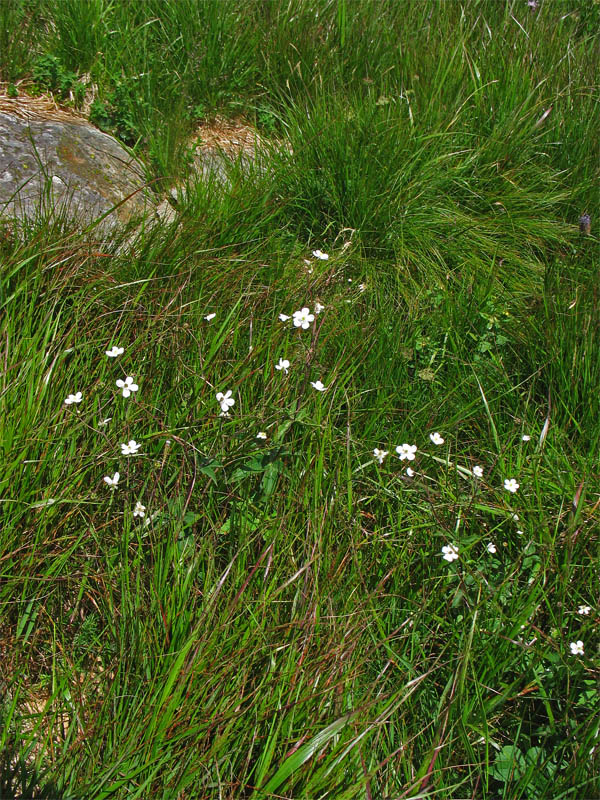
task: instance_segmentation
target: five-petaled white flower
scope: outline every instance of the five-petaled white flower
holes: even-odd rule
[[[137,392],[139,388],[132,377],[127,376],[124,381],[119,378],[116,382],[117,386],[122,389],[122,397],[128,398],[133,392]]]
[[[314,250],[313,252],[312,250],[312,255],[316,258],[320,260],[327,260],[329,259],[329,255],[319,250]]]
[[[405,443],[400,445],[395,448],[397,453],[400,460],[407,460],[411,461],[415,459],[415,454],[417,450],[417,446]]]
[[[442,445],[444,442],[444,440],[438,432],[433,432],[435,433],[430,434],[429,439],[436,445]]]
[[[112,489],[114,489],[117,487],[120,477],[119,472],[115,472],[113,478],[106,476],[103,478],[104,482]]]
[[[208,321],[209,322],[216,317],[216,313],[210,313],[205,316],[204,315],[204,320]]]
[[[146,507],[139,501],[137,501],[133,512],[133,516],[135,517],[139,517],[143,518],[145,515]]]
[[[317,315],[321,313],[325,308],[325,306],[318,302],[316,302],[315,305],[315,312]]]
[[[280,321],[285,322],[289,320],[290,318],[290,316],[283,313],[280,313],[278,318],[279,318]]]
[[[474,466],[473,469],[473,474],[476,478],[480,478],[483,477],[483,468],[480,466]]]
[[[407,476],[412,478],[415,474],[415,472],[411,467],[407,467],[406,472]]]
[[[232,390],[228,390],[225,394],[219,391],[216,395],[216,398],[219,403],[223,413],[223,415],[227,415],[229,408],[235,404],[235,400],[232,396]]]
[[[578,640],[577,642],[571,642],[570,645],[571,655],[584,655],[584,644],[582,640]]]
[[[82,401],[82,392],[76,392],[78,393],[68,395],[64,402],[67,405],[76,404]]]
[[[590,606],[586,605],[580,605],[578,608],[577,612],[579,615],[583,615],[587,616],[590,614],[591,608]]]
[[[459,558],[458,551],[458,547],[454,545],[444,545],[442,549],[443,558],[449,562],[451,562]]]
[[[258,439],[265,440],[267,439],[267,433],[263,431],[259,431],[257,434],[256,438]]]
[[[282,371],[282,370],[287,374],[290,366],[290,362],[286,359],[280,358],[279,362],[275,365],[275,369]]]
[[[385,458],[388,454],[388,452],[378,448],[374,448],[373,454],[375,459],[378,460],[379,464],[382,464]]]
[[[121,443],[120,448],[121,446],[122,455],[131,455],[136,454],[139,449],[142,446],[134,440],[129,440],[129,443]]]
[[[526,434],[522,436],[522,440],[523,442],[527,442],[530,441],[531,437],[531,436]]]
[[[514,478],[509,479],[504,479],[504,489],[512,493],[516,493],[520,486]]]
[[[124,349],[125,348],[114,345],[110,350],[105,351],[106,356],[113,358],[117,357],[123,354],[124,353]]]
[[[488,542],[487,548],[486,548],[489,553],[496,553],[497,551],[496,545],[492,542],[490,542],[489,544]]]
[[[322,392],[326,390],[327,389],[326,385],[325,387],[321,381],[322,380],[318,380],[314,382],[311,382],[311,385],[318,391]]]
[[[314,314],[310,313],[309,309],[307,307],[303,307],[301,310],[294,312],[293,317],[293,323],[295,327],[300,327],[303,329],[308,329],[311,322],[314,321]]]

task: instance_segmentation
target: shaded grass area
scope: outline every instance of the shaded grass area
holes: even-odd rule
[[[228,186],[186,180],[175,223],[95,241],[50,216],[0,238],[1,445],[0,634],[2,657],[0,796],[120,798],[389,798],[393,797],[580,798],[598,792],[597,585],[599,481],[598,239],[577,232],[577,216],[587,209],[595,220],[598,117],[593,5],[545,4],[534,15],[525,4],[319,3],[65,3],[0,4],[0,73],[9,82],[24,76],[40,54],[54,55],[65,70],[90,73],[118,135],[141,134],[137,147],[158,175],[182,175],[186,140],[198,115],[238,109],[288,144],[259,152],[254,168],[231,165]],[[278,317],[318,303],[325,307],[305,331]],[[231,390],[235,403],[229,417],[220,416],[215,393]],[[394,448],[404,442],[418,445],[415,461],[399,461]],[[132,375],[140,391],[124,399],[115,382]],[[138,441],[138,455],[122,456],[120,443]],[[450,543],[460,554],[451,564],[441,556]],[[372,457],[375,446],[390,452],[381,465]],[[126,348],[118,359],[104,355],[115,344]],[[64,405],[67,395],[81,391],[81,404]],[[329,252],[327,261],[310,256],[315,247]],[[516,494],[503,489],[511,477],[520,484]],[[103,480],[120,472],[114,492]],[[274,366],[289,359],[289,374]]]

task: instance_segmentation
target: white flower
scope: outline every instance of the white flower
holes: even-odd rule
[[[523,530],[517,529],[516,533],[520,536],[523,535]]]
[[[366,284],[362,283],[358,285],[358,287],[361,293],[365,291],[366,287]]]
[[[312,255],[316,258],[320,260],[327,260],[329,259],[329,255],[319,250],[314,250],[313,252],[312,250]]]
[[[416,445],[410,445],[405,443],[400,445],[395,448],[397,453],[400,460],[407,460],[411,461],[415,459],[415,453],[417,449]]]
[[[415,475],[415,471],[410,467],[407,467],[406,472],[406,473],[408,477],[412,477]]]
[[[311,322],[314,321],[314,314],[310,313],[309,309],[306,307],[304,307],[299,311],[294,312],[293,317],[293,323],[295,327],[301,327],[304,329],[308,329]]]
[[[119,472],[115,472],[113,478],[106,476],[103,478],[104,482],[112,489],[116,488],[118,484],[120,476]]]
[[[570,645],[571,655],[584,655],[584,645],[583,641],[579,640],[576,642],[571,642]]]
[[[311,382],[311,385],[318,391],[322,392],[326,390],[327,389],[320,380],[318,380],[314,382]]]
[[[444,440],[438,432],[433,432],[435,433],[430,434],[430,440],[436,445],[442,445],[444,442]]]
[[[290,365],[290,361],[286,359],[280,358],[279,362],[275,365],[275,369],[279,370],[279,371],[283,370],[287,375]]]
[[[316,302],[315,305],[315,312],[316,314],[320,314],[325,308],[325,306],[318,302]]]
[[[209,322],[216,317],[216,313],[209,313],[208,315],[204,316],[204,320],[208,321]]]
[[[379,464],[382,464],[385,458],[388,454],[388,452],[378,448],[374,448],[373,454],[375,459],[378,460]]]
[[[530,441],[531,437],[531,436],[526,434],[522,436],[522,440],[523,442],[527,442]]]
[[[112,419],[113,418],[106,418],[98,422],[98,425],[102,427],[106,426]]]
[[[290,318],[290,316],[282,313],[280,313],[278,318],[279,318],[280,321],[285,322],[289,320]]]
[[[484,477],[483,476],[483,468],[480,466],[474,466],[473,469],[473,475],[478,478]]]
[[[128,375],[124,381],[119,378],[116,382],[117,386],[122,389],[122,395],[126,398],[130,396],[134,392],[138,392],[138,385],[134,383],[134,379]]]
[[[587,616],[590,614],[591,608],[590,606],[586,605],[580,605],[578,608],[577,612],[579,615],[583,615]]]
[[[113,358],[117,357],[124,353],[124,349],[125,348],[114,345],[110,350],[105,351],[106,356]]]
[[[454,545],[447,545],[442,547],[442,552],[444,560],[451,562],[459,558],[458,551],[458,547]]]
[[[262,431],[258,432],[258,433],[256,437],[258,439],[265,440],[267,439],[267,435],[266,432]]]
[[[232,390],[228,390],[225,394],[219,391],[216,395],[216,398],[219,403],[223,413],[227,416],[229,408],[235,404],[235,400],[232,396]]]
[[[133,516],[135,517],[139,517],[143,518],[145,515],[146,507],[139,501],[137,501],[133,512]]]
[[[512,493],[516,493],[519,488],[519,484],[517,483],[515,479],[511,478],[512,479],[504,479],[504,489]]]
[[[78,392],[75,394],[69,394],[67,398],[65,399],[64,404],[68,405],[80,403],[82,400],[82,392]]]
[[[121,443],[120,448],[121,446],[122,455],[131,455],[136,454],[139,449],[142,446],[134,440],[129,440],[129,442],[125,444],[126,443]]]
[[[487,548],[486,548],[489,553],[496,553],[497,551],[496,545],[492,542],[490,542],[489,544],[488,542]]]

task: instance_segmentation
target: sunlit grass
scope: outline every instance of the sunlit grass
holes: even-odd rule
[[[598,793],[597,582],[600,431],[599,422],[597,180],[597,59],[585,11],[544,3],[538,12],[517,4],[333,3],[88,3],[70,2],[11,7],[14,20],[37,15],[45,24],[5,37],[25,74],[37,52],[55,52],[68,69],[90,72],[105,100],[121,82],[123,111],[142,134],[137,150],[157,176],[183,175],[190,105],[253,116],[277,144],[260,152],[255,167],[233,164],[227,185],[186,177],[175,222],[98,241],[49,216],[20,230],[3,227],[0,242],[0,501],[1,797],[190,798],[581,798]],[[1,76],[11,81],[20,74],[0,54]],[[582,212],[591,214],[591,233],[578,231]]]

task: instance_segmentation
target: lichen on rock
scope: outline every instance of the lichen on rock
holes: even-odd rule
[[[62,113],[56,118],[33,112],[25,116],[14,113],[2,103],[0,114],[0,219],[33,220],[49,214],[71,219],[82,225],[88,225],[102,217],[101,228],[105,231],[154,210],[154,199],[147,189],[143,165],[112,137],[100,131],[82,119]]]

